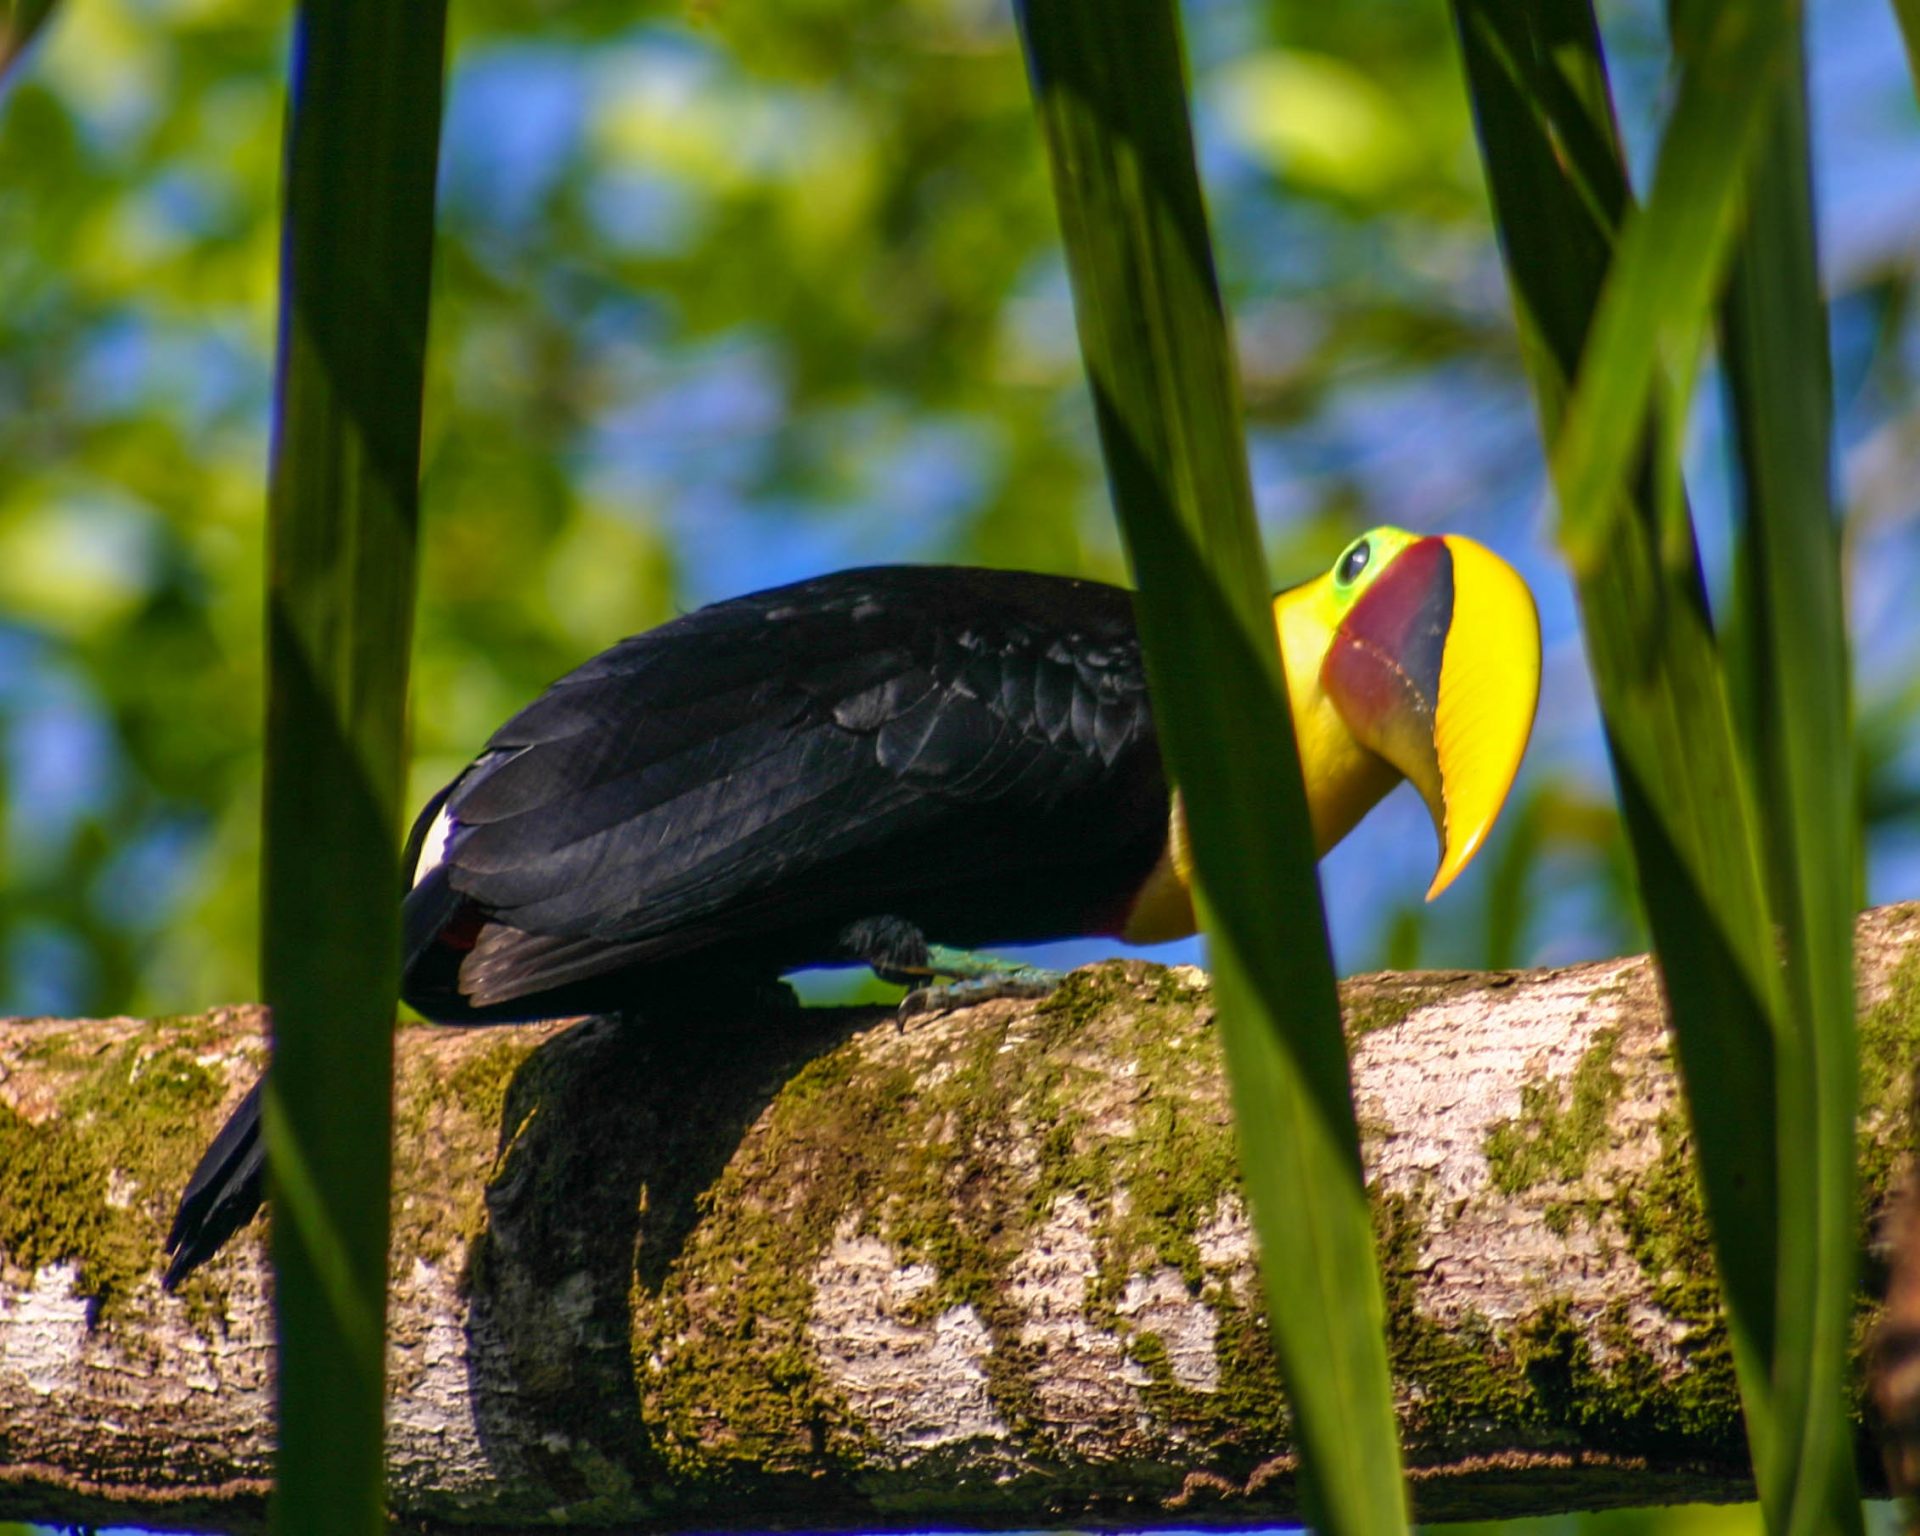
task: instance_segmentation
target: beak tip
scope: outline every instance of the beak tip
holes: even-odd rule
[[[1426,902],[1432,902],[1449,888],[1475,857],[1484,841],[1489,827],[1482,826],[1456,844],[1447,843],[1442,832],[1443,843],[1440,861],[1425,896]]]

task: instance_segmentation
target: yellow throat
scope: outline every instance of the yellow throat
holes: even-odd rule
[[[1271,605],[1318,858],[1328,853],[1403,776],[1413,781],[1430,811],[1441,848],[1428,899],[1446,889],[1483,845],[1519,768],[1533,720],[1540,673],[1539,623],[1531,594],[1517,573],[1487,548],[1457,535],[1419,537],[1396,528],[1377,528],[1349,545],[1329,573],[1277,594]],[[1165,850],[1132,904],[1120,936],[1137,943],[1184,937],[1195,930],[1188,837],[1182,802],[1174,793]]]

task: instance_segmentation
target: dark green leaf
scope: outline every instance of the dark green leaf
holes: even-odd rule
[[[1677,100],[1662,144],[1650,201],[1623,225],[1553,452],[1563,545],[1578,571],[1602,559],[1637,464],[1663,347],[1688,368],[1711,321],[1712,304],[1730,247],[1744,172],[1768,119],[1768,109],[1787,74],[1796,12],[1789,0],[1749,5],[1696,1],[1675,7],[1675,41],[1683,63]],[[1682,565],[1692,562],[1691,549],[1664,551]]]
[[[1329,1533],[1403,1530],[1406,1518],[1382,1328],[1384,1313],[1309,823],[1254,524],[1237,388],[1193,158],[1176,19],[1167,0],[1032,0],[1019,9],[1067,247],[1081,337],[1117,512],[1140,590],[1142,629],[1164,750],[1186,800],[1248,1183],[1281,1364],[1296,1417],[1306,1510]]]
[[[1856,1087],[1852,950],[1858,843],[1839,532],[1830,498],[1832,397],[1826,320],[1817,271],[1804,68],[1796,38],[1793,60],[1746,188],[1747,214],[1722,311],[1743,510],[1740,552],[1742,622],[1732,631],[1743,681],[1772,907],[1784,935],[1788,1005],[1779,1050],[1780,1275],[1774,1382],[1780,1440],[1765,1496],[1776,1529],[1816,1532],[1860,1527],[1848,1407],[1856,1241],[1854,1195]]]
[[[1783,1251],[1832,1219],[1832,1185],[1799,1168],[1782,1175],[1777,1131],[1818,1117],[1780,1112],[1804,1091],[1830,1107],[1832,1087],[1783,1081],[1811,1067],[1793,1048],[1761,861],[1762,845],[1679,480],[1678,436],[1684,408],[1657,387],[1661,343],[1690,371],[1707,324],[1720,261],[1730,246],[1737,196],[1795,56],[1794,17],[1781,7],[1690,7],[1676,18],[1684,71],[1651,206],[1631,214],[1604,94],[1567,85],[1604,79],[1596,29],[1584,0],[1534,7],[1512,0],[1456,0],[1455,8],[1490,186],[1548,439],[1560,439],[1555,468],[1592,662],[1649,920],[1666,977],[1755,1460],[1775,1529],[1811,1529],[1806,1520],[1857,1523],[1859,1506],[1837,1496],[1829,1426],[1812,1395],[1840,1355],[1810,1372],[1805,1351],[1818,1330],[1825,1259],[1804,1270]],[[1824,450],[1825,408],[1803,386],[1778,409],[1818,414],[1787,434],[1788,479],[1797,497]],[[1787,278],[1798,310],[1787,345],[1808,356],[1805,273]],[[1811,667],[1831,685],[1835,663],[1828,639],[1816,640]],[[1611,172],[1590,150],[1603,142]],[[1802,1355],[1783,1367],[1782,1345]]]
[[[269,695],[264,838],[263,984],[276,1023],[265,1127],[277,1220],[273,1232],[279,1335],[279,1439],[273,1521],[278,1532],[383,1530],[383,1330],[390,1147],[391,1032],[398,981],[397,870],[405,692],[414,580],[419,445],[444,29],[441,0],[308,0],[298,15],[289,135],[276,439],[272,470],[268,588]]]
[[[4,78],[20,59],[29,45],[48,20],[55,8],[56,0],[0,0],[0,80]]]
[[[1893,0],[1893,8],[1900,28],[1909,66],[1909,71],[1914,77],[1916,85],[1920,85],[1920,0]]]

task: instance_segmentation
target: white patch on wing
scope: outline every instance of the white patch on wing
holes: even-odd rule
[[[443,805],[431,824],[423,841],[419,858],[413,873],[411,885],[416,888],[426,876],[444,860],[448,843],[456,827],[449,807]]]

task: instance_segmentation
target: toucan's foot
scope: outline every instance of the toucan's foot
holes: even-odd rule
[[[921,988],[910,992],[897,1007],[897,1017],[902,1021],[924,1014],[942,1012],[995,1000],[1011,998],[1033,999],[1049,996],[1064,978],[1063,973],[1036,967],[1019,967],[1018,973],[971,978],[951,983]]]
[[[899,917],[879,916],[850,924],[839,937],[844,954],[868,964],[881,980],[911,988],[897,1009],[900,1019],[1000,998],[1027,998],[1048,996],[1064,979],[1061,972],[942,945],[929,944],[919,926]]]
[[[1064,973],[1050,969],[940,945],[929,945],[927,952],[928,969],[933,976],[951,978],[957,981],[1004,981],[1052,990],[1064,980]],[[1009,993],[1005,995],[1045,995],[1040,990],[1023,994]]]

